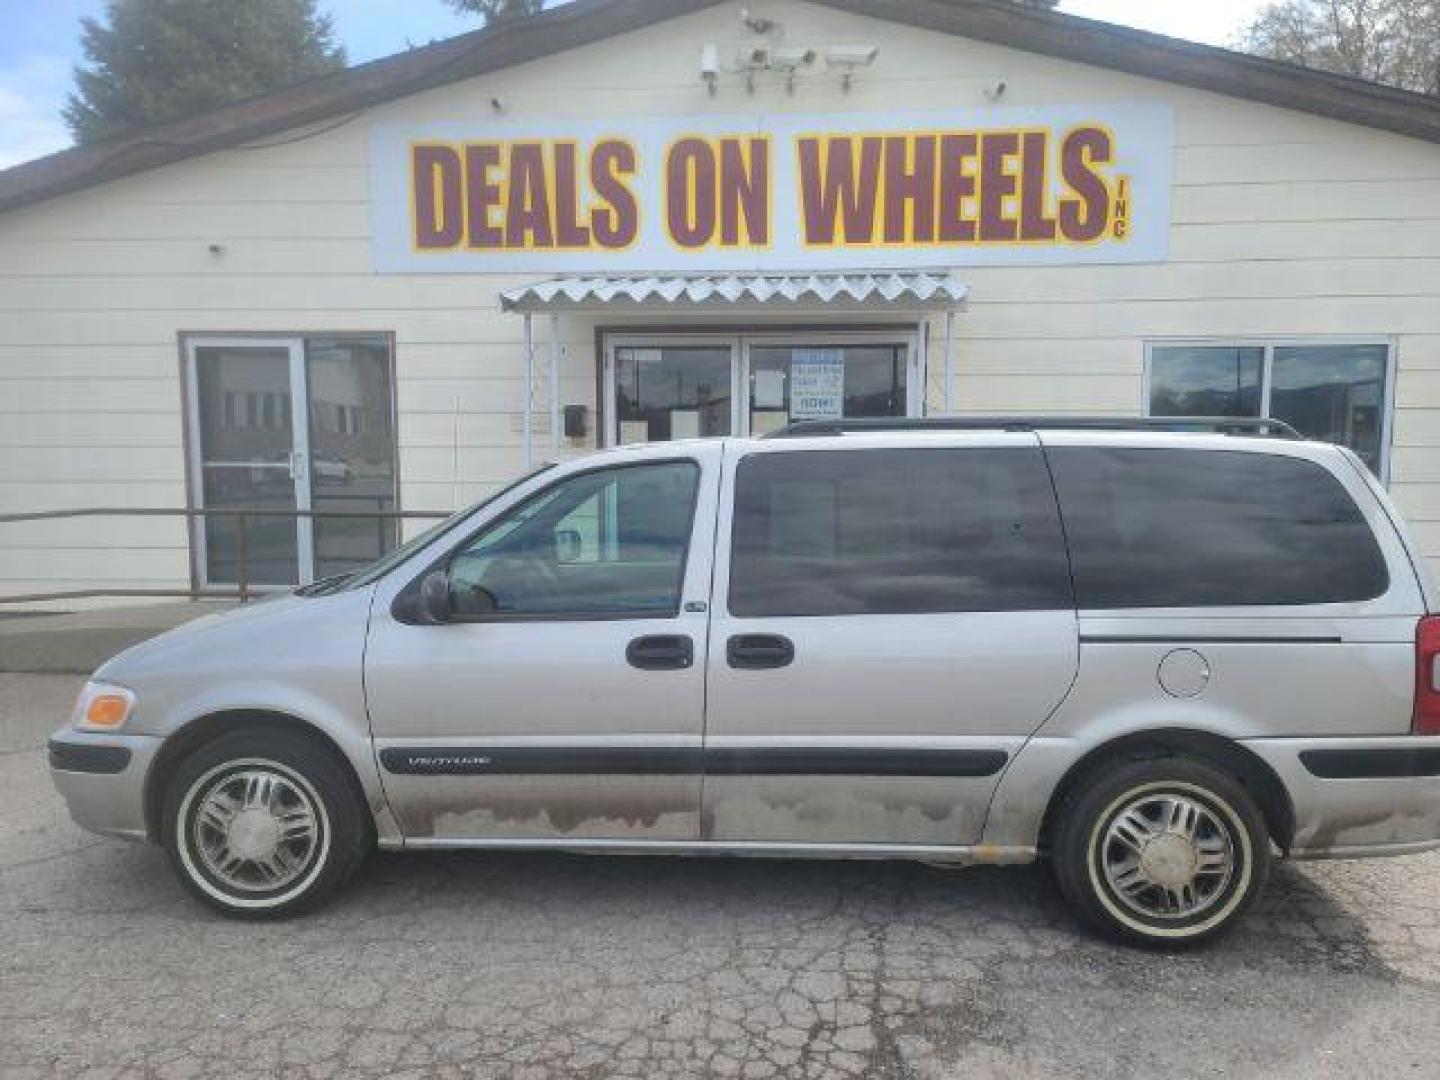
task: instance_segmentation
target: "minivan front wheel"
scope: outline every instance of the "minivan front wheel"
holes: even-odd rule
[[[1092,773],[1065,798],[1053,849],[1055,875],[1062,890],[1090,922],[1112,936],[1139,944],[1176,945],[1201,941],[1230,927],[1255,900],[1267,880],[1271,861],[1269,838],[1260,809],[1237,779],[1207,763],[1185,757],[1171,756],[1128,761],[1114,768]]]
[[[182,762],[168,786],[163,815],[163,843],[179,877],[192,893],[225,913],[243,917],[276,917],[292,914],[321,902],[344,883],[369,850],[363,803],[336,756],[310,740],[282,730],[236,731],[205,745]]]

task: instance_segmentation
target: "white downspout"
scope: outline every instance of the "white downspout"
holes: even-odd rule
[[[534,388],[533,384],[534,360],[532,315],[527,311],[523,317],[524,365],[524,385],[522,397],[523,416],[522,423],[523,458],[525,472],[533,470],[533,408]]]
[[[552,460],[558,460],[561,449],[561,421],[560,366],[562,350],[559,337],[560,323],[558,314],[552,313],[550,319],[550,360],[549,383],[550,445]]]
[[[955,311],[953,307],[946,310],[943,369],[944,373],[944,382],[942,398],[944,414],[949,417],[955,415],[954,400],[954,388],[953,343],[955,316]]]

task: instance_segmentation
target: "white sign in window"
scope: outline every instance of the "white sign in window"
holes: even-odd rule
[[[793,419],[838,419],[843,417],[844,385],[844,355],[841,349],[795,349],[792,355],[791,370],[791,415]]]

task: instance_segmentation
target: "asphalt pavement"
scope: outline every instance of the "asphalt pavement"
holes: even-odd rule
[[[1185,1078],[1440,1077],[1440,853],[1391,860],[1281,866],[1260,909],[1220,944],[1172,956],[1099,943],[1075,923],[1040,868],[948,870],[908,864],[469,854],[381,855],[335,904],[311,916],[279,924],[233,923],[198,905],[173,881],[159,849],[90,837],[70,823],[44,772],[44,738],[68,711],[80,681],[69,676],[0,674],[0,1077],[588,1077]]]

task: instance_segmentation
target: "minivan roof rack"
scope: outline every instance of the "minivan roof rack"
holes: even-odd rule
[[[1304,437],[1287,422],[1265,418],[1219,417],[1143,417],[1137,418],[1086,416],[964,416],[958,417],[832,419],[795,421],[768,434],[763,438],[785,438],[885,432],[922,431],[973,431],[994,430],[1028,432],[1047,430],[1184,432],[1252,436],[1299,440]]]

